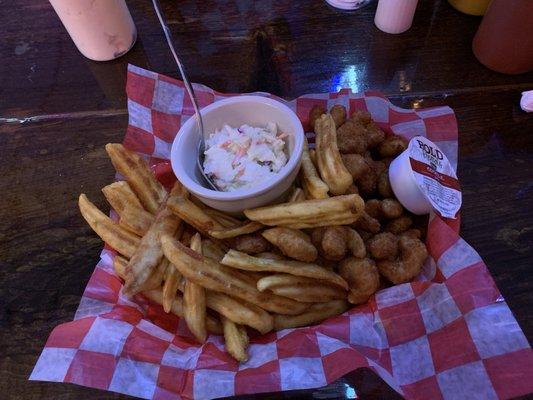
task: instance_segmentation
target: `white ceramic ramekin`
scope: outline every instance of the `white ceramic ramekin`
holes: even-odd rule
[[[300,165],[304,142],[304,132],[300,121],[295,113],[289,108],[280,102],[266,97],[245,95],[232,97],[215,102],[201,110],[206,133],[212,133],[226,124],[236,127],[246,124],[253,126],[264,126],[269,122],[275,122],[278,126],[279,131],[288,134],[285,139],[288,161],[275,177],[259,183],[251,189],[241,189],[231,192],[220,192],[209,189],[203,183],[203,179],[196,167],[197,147],[197,128],[194,116],[186,121],[177,134],[171,149],[171,162],[174,173],[180,182],[193,194],[210,207],[233,214],[240,214],[244,209],[258,207],[279,201],[287,192],[297,175]]]

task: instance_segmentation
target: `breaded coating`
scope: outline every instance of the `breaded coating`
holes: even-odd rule
[[[376,235],[367,241],[368,250],[374,259],[378,260],[383,259],[387,259],[392,260],[396,258],[398,253],[398,237],[390,232],[383,232]]]
[[[370,172],[370,166],[366,159],[360,154],[341,154],[342,160],[346,168],[355,180],[359,179],[362,176]]]
[[[337,104],[330,109],[330,113],[335,123],[336,128],[339,128],[346,120],[347,113],[346,109],[343,105]]]
[[[324,257],[330,260],[341,260],[346,254],[348,249],[346,241],[346,233],[342,226],[333,226],[331,227],[327,227],[325,231],[321,242],[321,246],[323,253]]]
[[[407,148],[407,144],[405,140],[398,136],[393,136],[386,138],[383,142],[379,144],[378,149],[379,154],[382,158],[387,157],[394,157],[398,155],[402,152]]]
[[[377,199],[370,199],[365,202],[365,212],[371,217],[375,219],[377,219],[381,218],[381,201]]]
[[[380,127],[373,122],[371,122],[366,126],[367,132],[367,138],[368,148],[373,148],[377,146],[382,143],[385,139],[386,135],[385,136],[385,132],[382,131]]]
[[[371,217],[368,213],[364,212],[353,225],[358,231],[361,230],[373,233],[377,233],[381,230],[381,225],[379,221],[375,218]]]
[[[353,183],[348,187],[348,188],[345,194],[359,194],[359,191],[357,186]]]
[[[404,212],[403,207],[400,202],[391,198],[387,198],[381,201],[381,214],[384,218],[389,219],[394,219],[400,217]]]
[[[285,256],[304,262],[311,262],[315,261],[318,255],[317,248],[313,245],[309,236],[302,231],[294,229],[281,227],[276,227],[262,231],[262,236],[275,246],[280,249]]]
[[[363,175],[358,179],[356,183],[358,187],[359,191],[362,196],[367,198],[375,194],[377,187],[377,177],[374,171],[371,169],[369,172]]]
[[[233,244],[231,247],[239,251],[249,254],[255,254],[269,251],[271,247],[269,242],[259,234],[255,233],[251,234],[239,236],[232,239],[229,241]]]
[[[366,151],[368,144],[367,145],[366,131],[365,127],[350,120],[348,120],[337,129],[337,144],[340,152],[347,154],[352,153],[362,154]]]
[[[413,222],[411,217],[407,215],[403,215],[399,217],[392,220],[387,223],[385,227],[385,231],[391,232],[395,234],[399,234],[409,229],[411,226]]]
[[[371,124],[372,118],[371,119],[371,115],[368,111],[364,111],[360,110],[359,111],[355,111],[350,117],[353,122],[358,123],[366,127],[367,125]]]
[[[313,130],[314,132],[315,124],[316,120],[322,115],[327,113],[326,109],[320,106],[316,105],[311,108],[309,115],[309,124],[310,126]]]
[[[391,186],[389,178],[389,173],[387,168],[385,171],[380,174],[378,178],[377,187],[379,195],[385,198],[390,198],[394,197],[394,193]]]
[[[419,274],[428,255],[427,249],[423,242],[418,239],[403,235],[399,238],[399,247],[400,257],[393,261],[385,260],[381,260],[377,262],[377,266],[381,275],[383,276],[394,284],[401,284],[409,281]]]
[[[349,302],[353,304],[359,304],[364,303],[378,290],[380,282],[378,270],[374,261],[368,258],[362,259],[358,259],[354,257],[350,257],[341,261],[339,268],[339,274],[348,282],[350,290],[348,297]]]

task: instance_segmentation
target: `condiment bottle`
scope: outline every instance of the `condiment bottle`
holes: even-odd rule
[[[495,71],[507,74],[516,74],[523,73],[533,70],[533,0],[492,0],[489,6],[473,41],[473,51],[478,60],[487,67]]]
[[[406,31],[411,27],[418,0],[379,0],[379,1],[375,17],[375,25],[381,30],[387,33],[398,34]]]
[[[480,16],[484,15],[489,4],[491,0],[447,0],[453,7],[459,11],[469,15]]]
[[[105,61],[117,58],[124,54],[134,45],[137,35],[136,29],[130,13],[124,0],[49,0],[78,49],[85,57],[97,61]]]

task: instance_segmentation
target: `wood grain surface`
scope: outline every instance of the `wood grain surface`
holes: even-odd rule
[[[349,87],[355,92],[371,88],[386,93],[395,104],[405,107],[448,105],[456,112],[460,130],[459,176],[463,190],[462,236],[480,253],[530,342],[533,334],[531,267],[533,252],[533,117],[519,110],[520,91],[533,88],[533,73],[511,76],[494,73],[478,64],[470,50],[471,40],[481,19],[457,13],[443,0],[420,1],[413,27],[404,34],[393,36],[378,31],[372,24],[376,3],[352,13],[337,11],[321,0],[262,0],[161,1],[192,80],[224,92],[268,91],[286,98]],[[65,384],[29,382],[27,378],[53,326],[71,320],[103,245],[78,214],[77,197],[81,191],[105,208],[100,188],[113,180],[114,172],[103,147],[106,142],[121,141],[127,124],[125,88],[126,65],[130,63],[178,77],[149,1],[128,0],[140,37],[132,51],[118,60],[102,63],[91,62],[79,54],[47,1],[0,0],[0,59],[0,333],[0,399],[121,399],[127,396]],[[354,391],[364,399],[400,398],[370,370],[359,370],[322,389],[249,396],[257,399],[292,398],[352,398]]]

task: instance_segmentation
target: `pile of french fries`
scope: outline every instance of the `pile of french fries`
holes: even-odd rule
[[[356,193],[348,194],[353,183],[352,175],[345,168],[336,145],[334,121],[328,113],[317,122],[317,150],[310,150],[306,144],[298,182],[286,203],[246,210],[244,221],[205,206],[187,192],[178,181],[169,192],[159,183],[144,160],[119,144],[107,144],[106,150],[115,168],[125,179],[102,188],[103,194],[119,217],[116,222],[101,211],[82,193],[78,199],[81,213],[93,230],[119,254],[114,259],[114,270],[124,281],[123,293],[129,296],[141,294],[162,306],[165,312],[184,318],[190,331],[199,343],[204,343],[209,333],[223,334],[227,352],[240,363],[249,359],[246,351],[249,341],[247,329],[251,328],[261,333],[314,324],[347,311],[349,302],[356,304],[366,301],[378,288],[379,277],[374,264],[358,275],[359,264],[338,268],[320,256],[310,237],[312,230],[338,227],[350,259],[355,263],[367,256],[365,243],[353,226],[365,213],[365,201]],[[357,280],[369,276],[369,283],[362,284]],[[254,242],[251,247],[242,243],[247,240]],[[269,251],[262,251],[265,243]]]

